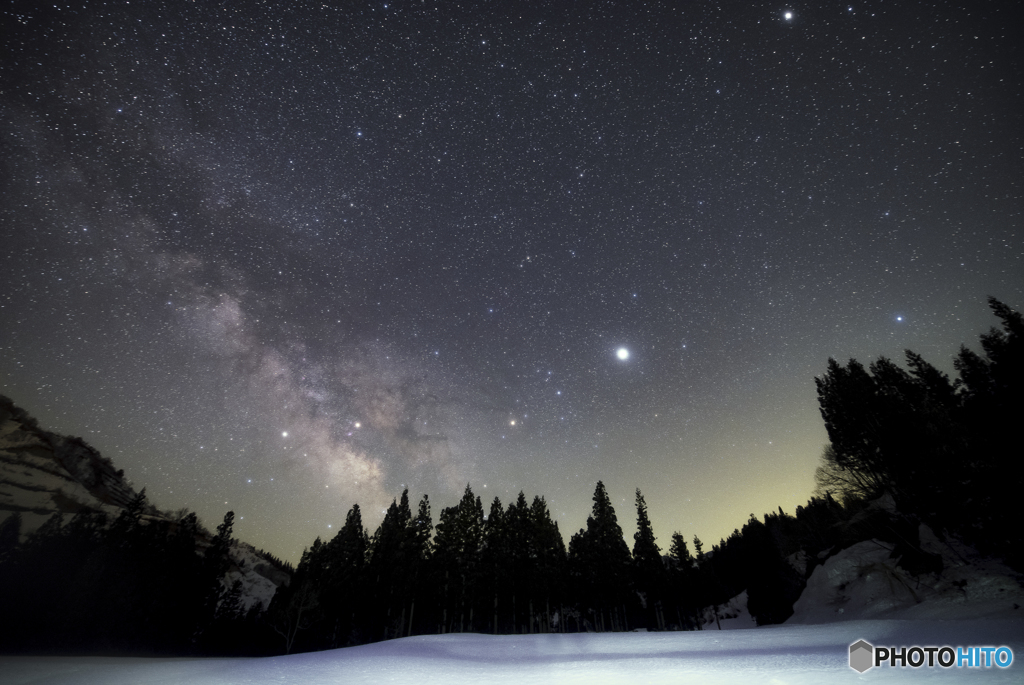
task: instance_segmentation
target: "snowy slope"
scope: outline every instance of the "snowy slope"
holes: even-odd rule
[[[237,541],[233,541],[229,554],[234,564],[225,576],[224,585],[229,588],[237,580],[242,580],[242,609],[247,610],[258,601],[264,609],[268,607],[279,585],[286,584],[290,581],[290,576],[285,572],[277,568],[258,555],[251,545]]]
[[[0,400],[0,523],[17,511],[22,516],[21,537],[22,542],[56,512],[69,516],[82,511],[102,511],[113,521],[137,493],[110,461],[82,441],[48,432],[38,427],[31,418],[5,400]],[[259,556],[251,545],[233,540],[229,553],[234,563],[223,581],[227,588],[237,579],[242,581],[242,604],[246,610],[258,601],[266,608],[279,585],[288,582],[289,576]],[[169,514],[153,510],[146,515],[151,519],[170,518]]]
[[[892,545],[878,540],[860,542],[836,554],[814,570],[803,593],[794,606],[794,614],[787,623],[815,623],[872,618],[932,619],[971,618],[1024,618],[1024,595],[1019,576],[999,562],[982,557],[969,547],[954,542],[940,542],[925,525],[920,527],[921,547],[925,552],[941,555],[943,571],[914,576],[906,572],[892,556]]]
[[[855,621],[813,626],[771,626],[751,630],[503,636],[469,634],[413,637],[345,649],[261,659],[154,659],[87,657],[0,657],[0,685],[54,684],[79,685],[132,685],[150,683],[182,683],[212,685],[280,683],[353,685],[387,683],[426,685],[460,683],[546,683],[598,685],[608,683],[729,683],[786,685],[859,682],[954,683],[1018,683],[1024,680],[1024,620],[962,621]],[[1022,660],[1005,669],[873,668],[861,676],[848,667],[848,646],[861,638],[877,645],[1007,645]]]
[[[49,433],[38,428],[27,417],[15,414],[6,407],[0,405],[0,521],[19,511],[22,517],[21,535],[23,540],[55,513],[73,514],[83,510],[103,511],[112,517],[136,494],[110,464],[82,442]]]

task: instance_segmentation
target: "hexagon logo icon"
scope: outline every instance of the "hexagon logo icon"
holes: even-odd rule
[[[850,645],[849,666],[861,674],[873,667],[873,657],[874,649],[872,645],[863,640],[860,640]]]

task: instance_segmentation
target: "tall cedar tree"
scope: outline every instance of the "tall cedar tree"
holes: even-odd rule
[[[681,628],[699,627],[699,622],[696,617],[702,607],[698,603],[700,595],[696,562],[690,553],[684,537],[678,531],[672,534],[672,543],[669,550],[670,567],[669,572],[669,591],[667,600],[672,604],[669,613],[669,620],[674,618],[677,625]]]
[[[463,497],[456,506],[445,508],[440,515],[436,530],[433,559],[435,585],[440,591],[441,606],[438,629],[442,633],[471,631],[480,615],[476,610],[480,581],[484,526],[482,503],[467,484]]]
[[[650,523],[646,503],[640,490],[636,489],[637,531],[634,535],[633,558],[635,588],[643,598],[643,615],[645,625],[649,628],[664,629],[663,603],[666,579],[666,570]]]
[[[480,587],[480,594],[484,616],[487,623],[484,630],[496,634],[509,631],[506,625],[510,616],[509,589],[511,579],[507,530],[505,524],[504,508],[499,498],[495,497],[491,504],[484,526],[483,547],[481,554]]]
[[[414,520],[409,505],[408,490],[404,490],[398,503],[393,501],[372,540],[368,572],[370,586],[373,592],[373,608],[369,622],[374,639],[403,636],[411,633],[409,619],[414,617],[416,595],[421,578],[419,571],[426,562],[429,554],[429,504],[425,497]]]
[[[587,526],[572,537],[569,547],[570,568],[578,595],[577,602],[596,630],[627,630],[626,614],[633,599],[631,578],[632,559],[603,482],[598,481],[593,499],[594,503],[591,516],[587,519]]]
[[[320,600],[323,618],[322,632],[325,648],[335,648],[360,643],[365,638],[360,634],[358,621],[362,619],[365,611],[366,561],[369,545],[368,534],[363,526],[360,507],[356,503],[347,513],[344,525],[327,545],[325,555],[325,576]]]
[[[545,632],[557,631],[562,628],[562,618],[566,612],[560,603],[565,591],[565,578],[567,558],[565,545],[557,523],[551,519],[550,512],[543,497],[535,496],[531,505],[529,516],[531,532],[531,557],[533,561],[533,581],[531,585],[531,606],[536,606],[538,619],[533,625],[538,630]]]

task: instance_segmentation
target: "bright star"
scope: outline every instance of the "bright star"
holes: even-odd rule
[[[792,19],[793,17],[793,13],[788,11],[784,13],[784,18],[788,21]]]
[[[616,355],[619,359],[624,361],[628,359],[630,355],[629,350],[623,347],[624,348],[620,348],[616,351]]]

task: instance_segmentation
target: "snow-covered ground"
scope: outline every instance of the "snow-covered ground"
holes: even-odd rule
[[[67,685],[135,685],[147,683],[185,683],[189,685],[286,683],[319,684],[408,683],[418,685],[462,683],[575,683],[594,685],[609,683],[680,683],[807,684],[868,682],[945,683],[1019,683],[1024,681],[1024,619],[1005,620],[915,621],[884,620],[854,621],[821,625],[789,625],[725,631],[499,636],[469,634],[413,637],[340,650],[260,659],[155,659],[88,657],[0,657],[0,685],[54,684]],[[1010,646],[1016,659],[1010,668],[874,668],[861,675],[848,667],[848,646],[861,638],[877,645]]]

